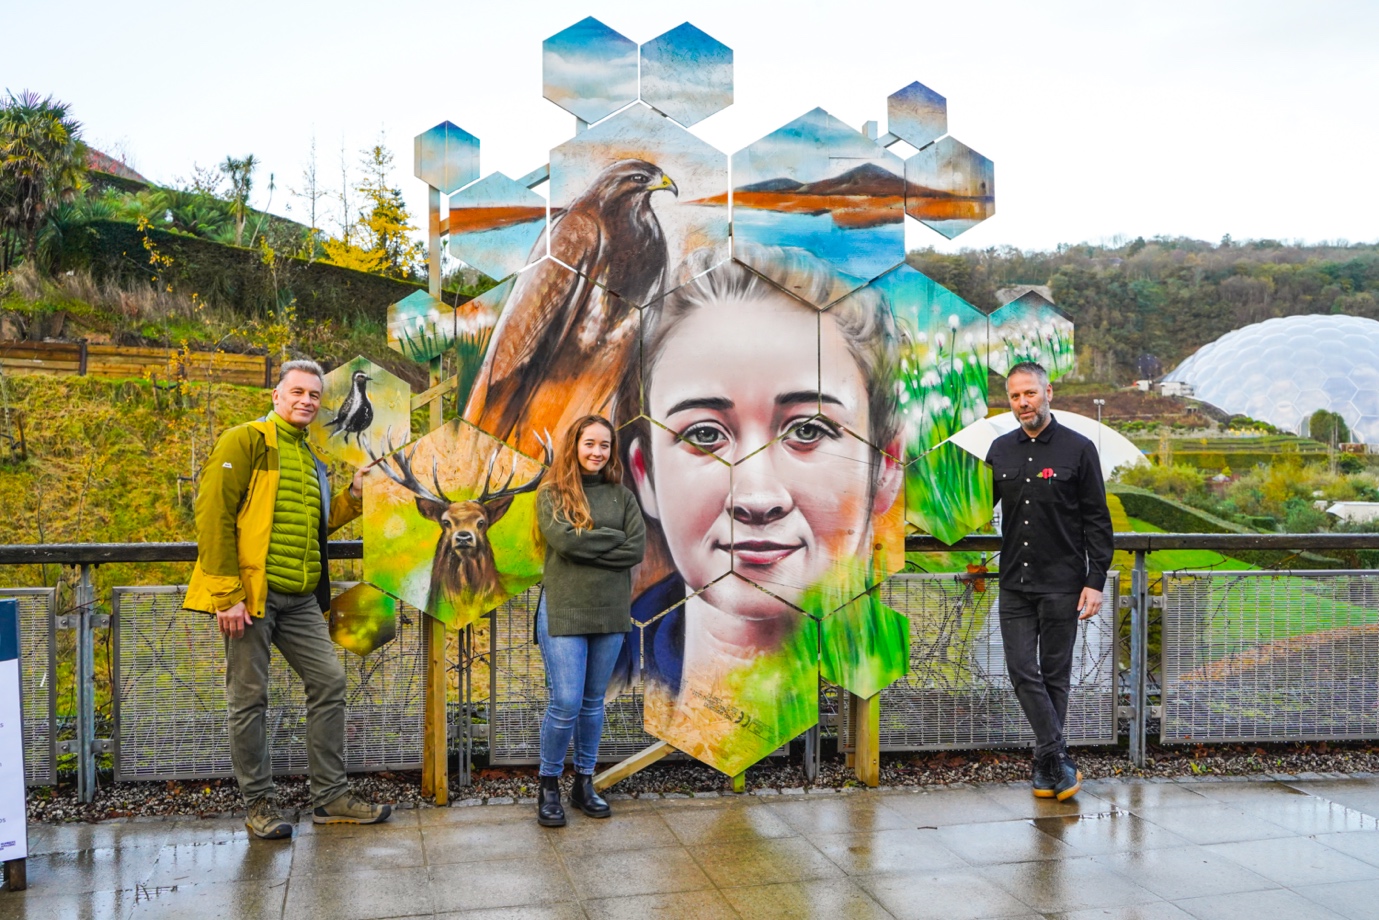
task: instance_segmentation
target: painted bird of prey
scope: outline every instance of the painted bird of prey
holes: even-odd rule
[[[343,436],[347,445],[352,435],[357,445],[362,447],[364,434],[373,422],[374,410],[366,391],[366,385],[371,379],[364,371],[360,370],[353,373],[351,389],[336,411],[333,419],[325,426],[333,429],[329,437]]]
[[[548,234],[551,259],[544,259],[545,241],[537,243],[529,261],[542,261],[520,274],[494,332],[463,417],[530,456],[540,456],[537,438],[542,432],[560,433],[575,416],[606,411],[638,339],[636,308],[655,300],[664,289],[668,255],[666,239],[651,203],[652,194],[663,189],[678,197],[678,186],[657,166],[642,159],[625,159],[607,166],[553,222]]]

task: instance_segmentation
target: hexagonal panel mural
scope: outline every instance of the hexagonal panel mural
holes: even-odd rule
[[[911,461],[906,465],[905,482],[906,521],[919,530],[950,544],[976,531],[993,518],[994,499],[991,473],[980,458],[959,447],[951,441],[947,441]]]
[[[588,17],[543,41],[543,96],[582,120],[592,123],[604,118],[636,99],[638,94],[638,45],[594,18]]]
[[[687,22],[640,46],[641,99],[686,127],[691,126],[731,105],[733,97],[733,50]]]
[[[988,365],[991,371],[1004,376],[1012,366],[1024,361],[1033,361],[1042,365],[1053,381],[1075,370],[1074,329],[1072,320],[1036,291],[1030,291],[990,314],[988,322]]]
[[[359,583],[333,598],[329,613],[329,632],[336,644],[364,658],[393,640],[396,634],[398,600],[366,583]]]
[[[947,133],[946,98],[917,81],[892,94],[888,99],[888,130],[917,149],[924,148]]]
[[[479,139],[446,120],[414,138],[414,175],[447,196],[479,177]]]
[[[905,209],[907,214],[950,240],[995,214],[994,163],[949,135],[912,155],[905,163]]]
[[[820,624],[820,675],[826,680],[864,699],[875,695],[908,672],[910,648],[908,619],[880,601],[876,591],[872,591],[854,599],[822,620]]]
[[[453,420],[410,445],[390,453],[365,482],[363,527],[365,579],[371,584],[419,608],[455,629],[473,622],[484,613],[540,581],[544,555],[532,539],[536,490],[545,472],[544,466],[463,421]]]
[[[642,646],[651,665],[644,670],[645,730],[728,775],[736,775],[818,722],[818,685],[819,621],[788,607],[766,620],[734,621],[694,596],[643,630]],[[744,610],[758,605],[747,597],[755,592],[767,603],[779,603],[752,585],[730,574],[723,580],[736,583],[724,591],[740,599]],[[719,639],[742,648],[747,661],[720,650]]]
[[[449,250],[451,255],[495,280],[502,280],[544,255],[544,246],[534,253],[533,248],[541,238],[546,224],[546,202],[541,196],[501,173],[493,173],[452,196],[449,203]]]
[[[416,361],[428,361],[440,355],[453,346],[455,331],[453,308],[424,291],[416,291],[400,301],[389,306],[387,313],[387,337],[389,347]]]
[[[410,440],[411,389],[407,383],[364,357],[358,356],[325,374],[320,413],[307,431],[311,445],[318,455],[332,457],[357,468],[371,462],[370,452],[380,455],[388,441],[395,444]]]
[[[550,202],[553,216],[550,237],[550,255],[638,307],[644,305],[728,257],[729,215],[726,205],[729,182],[726,156],[647,106],[638,104],[565,142],[551,152]]]
[[[483,295],[474,315],[478,324],[494,323],[462,414],[466,420],[529,455],[539,455],[545,434],[558,438],[575,418],[592,413],[614,415],[614,401],[628,369],[636,363],[640,344],[641,314],[636,308],[549,257],[521,271],[508,286],[501,286]],[[462,357],[462,366],[469,367],[473,358]]]
[[[821,109],[814,109],[733,155],[733,211],[734,257],[815,306],[823,307],[904,261],[904,165],[898,157]]]

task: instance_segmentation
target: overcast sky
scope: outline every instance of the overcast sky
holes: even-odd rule
[[[1364,0],[1161,0],[1152,2],[853,0],[622,2],[468,2],[245,0],[236,4],[3,0],[7,39],[0,57],[0,88],[50,93],[71,104],[93,144],[128,152],[136,169],[164,184],[227,156],[252,153],[262,161],[254,204],[265,206],[269,172],[279,185],[270,210],[300,218],[302,204],[290,199],[315,134],[322,171],[337,174],[342,141],[351,160],[382,131],[400,166],[396,177],[415,213],[425,210],[425,188],[411,176],[412,136],[446,118],[481,138],[483,171],[519,176],[548,161],[548,150],[573,135],[573,118],[541,97],[541,40],[590,14],[641,43],[687,20],[735,49],[736,103],[696,126],[694,132],[728,154],[819,105],[852,125],[885,120],[887,95],[917,79],[948,97],[950,134],[996,161],[997,215],[951,242],[915,225],[908,241],[950,250],[1008,244],[1025,248],[1144,235],[1370,241],[1379,240],[1379,52],[1379,2]]]

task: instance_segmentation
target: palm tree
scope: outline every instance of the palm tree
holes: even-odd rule
[[[253,155],[249,155],[239,160],[228,155],[221,165],[221,170],[229,179],[231,184],[230,199],[235,222],[235,245],[242,245],[242,235],[248,209],[248,201],[252,187],[252,175],[258,164]]]
[[[72,200],[85,183],[86,167],[86,149],[80,138],[81,124],[70,116],[68,104],[27,91],[17,96],[11,93],[0,107],[0,232],[5,237],[0,249],[0,270],[7,270],[14,261],[16,236],[22,240],[25,259],[32,260],[36,254],[40,231],[48,213],[60,203]]]

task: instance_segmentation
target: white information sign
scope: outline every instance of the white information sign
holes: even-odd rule
[[[18,605],[14,599],[0,599],[0,862],[27,858],[26,795],[21,707]]]

